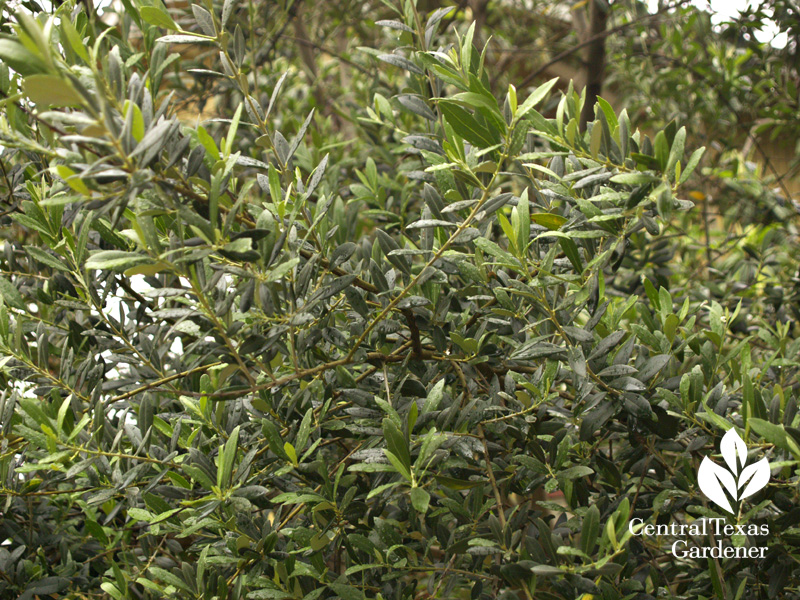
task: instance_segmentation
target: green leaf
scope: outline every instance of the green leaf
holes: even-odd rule
[[[74,190],[86,196],[90,196],[91,192],[87,186],[73,170],[64,165],[59,165],[55,167],[55,169],[58,175]]]
[[[238,425],[232,432],[221,451],[220,458],[218,465],[217,476],[217,484],[222,490],[230,485],[231,477],[233,469],[233,465],[238,445],[240,427]]]
[[[708,570],[712,582],[712,586],[717,600],[725,600],[727,597],[722,579],[721,567],[719,561],[718,561],[708,556],[707,561]]]
[[[303,451],[307,443],[307,441],[311,431],[311,423],[314,416],[314,411],[311,406],[306,412],[304,416],[298,431],[297,437],[295,441],[297,450],[301,452]]]
[[[401,485],[406,485],[401,481],[397,481],[383,484],[370,490],[367,496],[367,500],[368,500],[377,495],[381,494],[385,491]]]
[[[546,227],[552,231],[557,230],[568,220],[563,216],[551,213],[534,213],[530,215],[530,220],[539,225]]]
[[[593,469],[585,465],[577,465],[566,469],[557,473],[558,479],[570,481],[576,479],[590,475],[594,473]]]
[[[424,414],[437,410],[438,407],[443,397],[445,383],[445,379],[441,378],[431,389],[427,396],[422,408],[422,414]]]
[[[235,113],[230,125],[223,149],[223,154],[228,155],[233,154],[233,146],[238,128],[243,107],[243,103],[240,103]]]
[[[88,63],[90,59],[86,48],[71,20],[67,19],[61,19],[61,27],[72,50],[81,58]]]
[[[442,475],[435,475],[436,481],[442,485],[450,489],[459,490],[471,489],[482,484],[478,481],[470,481],[462,480]]]
[[[514,216],[517,245],[520,255],[523,253],[528,244],[531,232],[531,218],[529,209],[528,192],[527,187],[521,195],[517,207],[514,208],[512,214]]]
[[[282,279],[300,262],[300,258],[293,258],[277,266],[272,269],[266,274],[265,281],[270,282],[280,281]]]
[[[502,118],[502,113],[499,108],[496,99],[474,92],[462,92],[449,97],[448,96],[448,101],[456,102],[470,108],[485,108],[495,114],[500,118]]]
[[[583,271],[583,266],[577,245],[573,240],[567,237],[560,237],[559,241],[563,251],[575,269],[577,273],[581,274]]]
[[[289,457],[285,450],[283,441],[281,438],[276,425],[270,420],[266,419],[262,421],[262,431],[266,438],[272,452],[287,462]]]
[[[327,586],[342,600],[364,600],[365,596],[361,591],[356,588],[346,584],[340,583],[332,583]]]
[[[237,0],[224,0],[221,16],[221,24],[223,28],[225,28],[235,6]]]
[[[603,136],[603,129],[599,122],[595,122],[591,129],[590,140],[590,153],[593,158],[598,158],[601,148]]]
[[[143,20],[152,25],[172,30],[178,30],[180,29],[167,11],[155,6],[142,6],[139,11]]]
[[[640,381],[645,382],[652,378],[662,369],[667,365],[671,358],[671,355],[667,354],[659,354],[651,357],[642,367],[639,371],[637,377]]]
[[[679,160],[683,159],[686,136],[686,131],[685,127],[681,127],[677,132],[673,141],[665,170],[669,177],[673,177],[675,166]]]
[[[81,98],[73,88],[69,81],[58,76],[49,74],[34,74],[26,77],[23,82],[23,89],[26,95],[35,103],[50,106],[73,106],[81,104]]]
[[[786,431],[783,425],[775,424],[760,418],[750,417],[747,421],[747,425],[767,442],[791,453],[796,459],[800,459],[800,448],[794,440]]]
[[[412,402],[411,407],[409,411],[407,419],[408,425],[408,431],[412,432],[417,421],[419,413],[419,407],[417,402]]]
[[[197,35],[189,34],[175,34],[173,35],[166,35],[159,38],[155,41],[158,43],[187,44],[213,44],[215,40]]]
[[[112,270],[121,271],[139,265],[152,262],[150,258],[134,252],[130,252],[115,250],[97,251],[91,254],[86,263],[85,267],[90,270]]]
[[[40,248],[33,246],[26,246],[25,251],[33,258],[40,263],[60,271],[69,272],[69,268],[64,262],[49,254]]]
[[[120,591],[113,583],[109,582],[103,582],[99,585],[103,591],[116,600],[122,600],[124,597]]]
[[[604,99],[600,97],[597,97],[597,104],[600,108],[605,116],[612,136],[615,131],[619,124],[617,117],[612,106]]]
[[[479,148],[485,148],[491,146],[500,142],[499,136],[494,135],[488,128],[483,125],[471,114],[456,103],[448,100],[440,100],[438,106],[447,122],[459,136],[473,145]]]
[[[20,43],[16,41],[8,39],[0,39],[0,62],[7,65],[22,76],[26,77],[36,73],[41,73],[47,70],[47,66],[43,60]]]
[[[133,519],[137,521],[141,521],[149,523],[155,521],[156,515],[146,510],[135,508],[129,508],[127,511],[128,516]]]
[[[502,249],[496,244],[485,238],[480,237],[474,240],[474,245],[484,252],[502,260],[506,264],[512,266],[516,266],[520,264],[511,254]]]
[[[555,77],[536,88],[532,94],[527,98],[519,108],[516,115],[516,119],[519,120],[523,118],[526,114],[543,100],[550,92],[555,84],[559,81],[560,77]]]
[[[0,296],[7,305],[20,310],[26,310],[24,300],[16,286],[5,278],[0,275]]]
[[[407,441],[404,435],[390,418],[383,419],[383,430],[385,439],[387,444],[387,448],[394,456],[398,458],[408,473],[410,473],[411,459]]]
[[[381,54],[376,57],[382,61],[405,70],[414,74],[421,75],[425,73],[421,68],[406,58],[395,54]]]
[[[682,171],[679,182],[681,185],[687,181],[698,165],[705,151],[705,147],[701,147],[693,152]]]
[[[509,245],[511,249],[517,248],[517,253],[519,257],[517,238],[517,233],[505,215],[500,212],[498,212],[496,216],[501,227],[508,240]],[[515,212],[512,212],[512,218],[517,219]]]
[[[628,185],[638,185],[650,183],[658,180],[658,178],[648,173],[640,172],[634,173],[624,173],[613,176],[610,181],[614,183],[618,183]]]
[[[214,483],[204,470],[194,465],[188,464],[182,464],[181,467],[185,473],[200,484],[205,489],[209,491],[214,487]]]
[[[428,510],[430,499],[430,494],[422,488],[418,487],[412,487],[410,494],[412,506],[420,513],[425,514]]]
[[[396,97],[397,102],[405,109],[413,114],[415,114],[424,118],[429,121],[434,122],[436,121],[436,116],[426,102],[418,96],[407,94],[402,94]]]
[[[293,445],[288,442],[284,442],[284,450],[292,464],[295,466],[298,466],[298,461],[297,454]]]
[[[655,154],[655,158],[659,166],[662,170],[666,170],[666,166],[670,149],[665,133],[663,130],[656,133],[654,144]]]
[[[48,427],[52,425],[50,418],[44,412],[37,401],[29,398],[23,398],[18,402],[24,411],[26,413],[41,427],[46,426]],[[0,278],[0,291],[2,291],[2,283],[4,279]]]
[[[410,469],[397,455],[392,452],[388,450],[384,449],[384,453],[385,455],[396,471],[400,473],[407,481],[411,482],[412,480]]]

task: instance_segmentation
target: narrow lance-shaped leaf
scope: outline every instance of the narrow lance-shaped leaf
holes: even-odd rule
[[[238,448],[239,432],[240,429],[238,425],[232,432],[221,451],[219,461],[217,473],[217,485],[221,488],[230,484],[230,483],[236,452]]]

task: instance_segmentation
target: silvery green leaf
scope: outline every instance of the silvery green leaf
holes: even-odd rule
[[[431,304],[430,300],[424,297],[418,296],[409,296],[401,300],[397,307],[403,309],[418,307],[421,306],[427,306]]]
[[[212,15],[204,8],[198,4],[192,4],[192,12],[197,22],[206,35],[214,37],[216,34]]]
[[[612,333],[599,342],[588,358],[590,360],[607,355],[622,339],[627,332],[619,330]]]
[[[406,229],[423,229],[437,227],[450,227],[454,228],[458,226],[456,223],[450,223],[452,222],[436,219],[422,219],[406,226]]]
[[[645,382],[649,381],[651,379],[668,364],[671,358],[670,354],[660,354],[651,357],[641,368],[637,377],[640,381]]]
[[[100,270],[125,269],[138,265],[151,262],[151,259],[138,253],[115,250],[107,250],[92,253],[86,263],[86,269]]]
[[[442,19],[450,13],[457,7],[454,6],[445,7],[439,8],[433,12],[426,23],[425,32],[426,46],[430,46],[433,35]]]
[[[382,61],[392,65],[403,69],[415,74],[421,75],[424,73],[422,69],[406,58],[402,56],[394,54],[380,54],[377,58]]]
[[[646,390],[646,386],[636,379],[628,376],[623,376],[609,382],[609,386],[613,388],[633,392],[640,392]]]
[[[281,165],[286,165],[290,157],[290,148],[289,144],[280,132],[276,131],[274,135],[274,141],[275,149],[278,155]]]
[[[311,123],[315,110],[316,109],[312,109],[307,116],[299,131],[294,137],[288,151],[288,158],[284,162],[284,163],[289,161],[295,153],[298,147],[303,140],[310,123]]]
[[[259,160],[246,156],[241,156],[241,155],[237,157],[236,162],[237,165],[249,167],[255,167],[266,170],[269,168],[269,165]]]
[[[534,342],[522,346],[513,352],[510,357],[513,360],[528,360],[536,358],[553,356],[566,354],[566,349],[560,346],[546,342]]]
[[[203,37],[193,35],[181,34],[177,34],[173,35],[168,35],[160,37],[156,41],[157,43],[172,44],[208,44],[213,43],[213,40]]]
[[[418,149],[422,149],[442,155],[444,155],[444,152],[440,144],[436,141],[428,137],[419,135],[410,135],[403,138],[403,141]],[[427,112],[424,116],[428,118]]]
[[[628,365],[619,365],[615,364],[605,368],[605,369],[596,374],[600,377],[619,377],[632,374],[637,373],[637,369],[635,367]]]
[[[357,248],[356,244],[352,242],[345,242],[345,243],[337,247],[330,256],[330,262],[331,268],[336,268],[345,262],[353,255]]]
[[[379,20],[375,21],[375,25],[397,30],[413,33],[412,29],[401,22],[396,20]]]
[[[396,99],[400,104],[403,107],[412,113],[422,117],[430,121],[436,121],[436,115],[424,101],[419,96],[406,94],[397,95]]]
[[[285,80],[289,73],[290,72],[286,71],[281,76],[276,83],[272,91],[269,102],[268,107],[265,114],[265,118],[269,117],[273,108],[275,101],[276,101]]]
[[[598,173],[586,176],[577,181],[573,186],[573,189],[580,189],[601,183],[605,182],[611,178],[613,174],[605,172],[607,173]]]
[[[479,230],[475,228],[471,227],[466,227],[459,232],[453,240],[453,244],[466,244],[475,240],[481,235]]]
[[[237,66],[241,68],[244,61],[246,51],[244,35],[241,27],[238,23],[235,28],[233,49]]]
[[[230,17],[236,4],[237,0],[224,0],[221,16],[221,24],[223,28],[225,28]]]
[[[305,192],[306,197],[310,197],[316,189],[325,173],[328,163],[329,154],[326,154],[314,170],[307,188]]]

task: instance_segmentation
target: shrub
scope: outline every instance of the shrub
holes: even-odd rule
[[[386,79],[353,85],[372,101],[357,110],[354,137],[341,144],[330,116],[318,120],[295,67],[280,75],[256,64],[246,10],[227,0],[222,8],[196,5],[180,27],[159,5],[127,4],[123,26],[98,34],[97,22],[59,8],[57,21],[17,13],[17,41],[2,38],[2,164],[6,187],[0,340],[3,376],[9,384],[0,402],[3,436],[0,570],[2,595],[137,598],[580,597],[731,596],[763,579],[787,586],[795,568],[788,551],[774,546],[765,560],[664,562],[673,539],[632,536],[629,519],[658,524],[707,516],[762,525],[789,544],[797,491],[789,485],[798,456],[795,341],[790,322],[759,330],[755,348],[731,326],[744,318],[738,306],[697,297],[699,281],[674,277],[672,256],[688,242],[661,234],[676,211],[692,208],[677,192],[698,165],[703,149],[685,151],[686,130],[673,124],[649,139],[602,100],[585,132],[578,129],[583,100],[571,87],[559,95],[552,80],[519,97],[512,85],[499,101],[490,90],[487,65],[470,29],[433,52],[440,22],[450,9],[421,14],[410,1],[380,25],[400,35],[401,48],[374,55]],[[697,490],[696,467],[731,426],[762,448],[783,476],[731,516],[706,502]],[[201,125],[180,120],[165,90],[207,58],[167,53],[175,45],[211,47],[203,77],[218,78],[232,104],[224,118]],[[563,506],[543,495],[563,491]]]

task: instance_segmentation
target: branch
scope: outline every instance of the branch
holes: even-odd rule
[[[360,65],[327,47],[312,41],[295,36],[285,34],[280,37],[296,42],[301,45],[309,47],[323,53],[327,54],[341,62],[348,65],[364,74],[372,76],[372,72],[368,69]]]
[[[191,375],[195,373],[204,371],[223,364],[222,362],[214,362],[216,363],[205,364],[183,372],[177,373],[144,385],[125,393],[111,398],[107,403],[110,404],[136,395],[143,392],[180,378]]]
[[[420,335],[420,331],[413,312],[411,309],[401,309],[400,311],[406,319],[409,329],[411,337],[413,352],[417,358],[423,358],[423,352]]]

